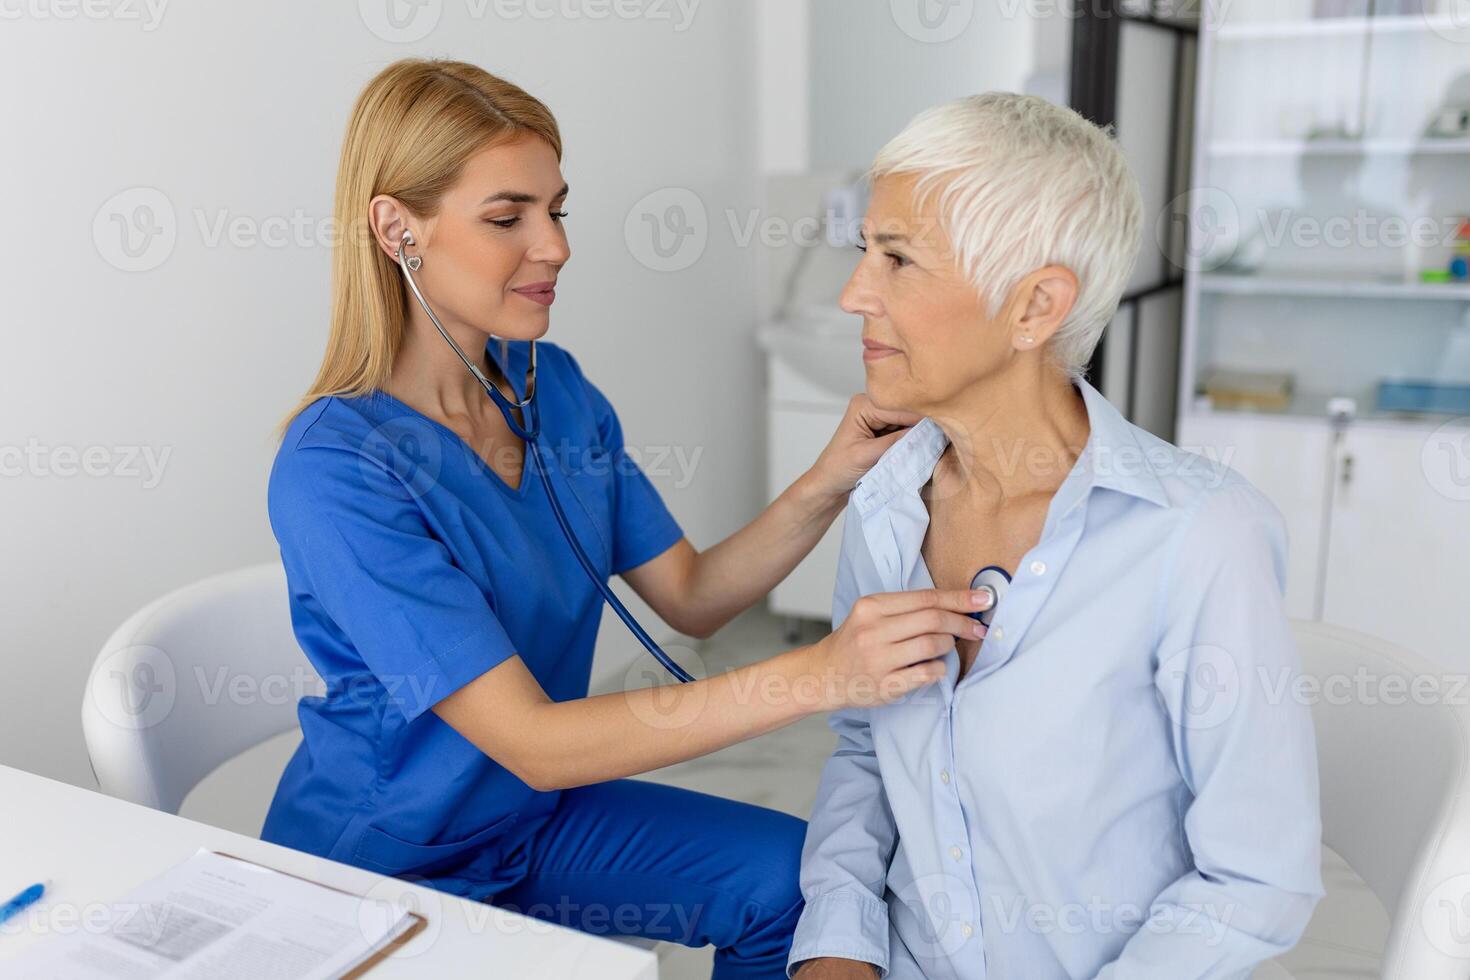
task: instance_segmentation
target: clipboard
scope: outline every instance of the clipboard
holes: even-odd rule
[[[410,910],[407,915],[413,920],[407,929],[352,970],[342,975],[341,980],[355,980],[363,976],[428,927],[428,921],[425,916]],[[222,851],[212,851],[216,855],[258,867],[324,888],[331,891],[359,898],[363,897],[343,889],[328,885],[301,875],[281,870],[259,862]]]

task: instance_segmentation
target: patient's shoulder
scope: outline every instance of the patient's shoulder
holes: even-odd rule
[[[1232,453],[1213,446],[1181,446],[1166,441],[1138,427],[1136,433],[1145,465],[1150,469],[1163,488],[1173,507],[1199,506],[1205,498],[1222,491],[1264,497],[1245,476],[1229,464]]]

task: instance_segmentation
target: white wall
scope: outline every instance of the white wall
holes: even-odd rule
[[[750,249],[735,245],[722,212],[754,206],[755,100],[749,78],[753,29],[741,3],[633,3],[671,19],[591,19],[596,3],[434,1],[396,5],[429,33],[408,43],[377,37],[361,14],[381,16],[390,1],[326,4],[273,0],[234,4],[163,0],[157,22],[142,3],[78,3],[30,0],[0,7],[0,156],[10,231],[0,239],[7,352],[0,365],[0,605],[5,708],[0,713],[0,762],[90,786],[77,712],[89,664],[111,630],[134,609],[162,592],[211,573],[276,557],[263,496],[274,447],[269,431],[308,383],[321,356],[327,323],[329,249],[308,233],[277,246],[208,240],[220,217],[263,231],[298,216],[313,224],[329,217],[339,140],[354,95],[373,73],[399,56],[440,55],[470,60],[516,81],[550,104],[564,128],[573,255],[556,308],[551,338],[572,348],[620,409],[630,444],[702,451],[692,484],[679,490],[677,468],[654,478],[695,542],[711,543],[752,515],[760,501],[759,421],[743,407],[759,385]],[[660,273],[640,263],[623,230],[634,203],[665,187],[689,188],[709,211],[707,247],[686,270]],[[154,218],[177,235],[167,259],[148,271],[123,271],[110,211],[133,215],[138,188],[156,188],[174,211]],[[161,480],[129,475],[129,453],[138,447],[165,456]],[[93,448],[92,475],[66,475],[75,464],[52,452]],[[605,641],[620,657],[632,643],[607,625]],[[660,215],[668,196],[646,205]]]
[[[942,3],[919,0],[809,0],[810,5],[811,87],[811,156],[814,169],[866,167],[886,140],[897,134],[917,112],[934,104],[990,90],[1021,91],[1036,59],[1036,22],[1025,3],[964,0]]]
[[[995,90],[1037,90],[1049,97],[1064,89],[1072,19],[1060,14],[1033,17],[1027,4],[965,0],[942,4],[926,0],[761,0],[760,116],[767,211],[787,227],[820,214],[824,190],[847,183],[868,167],[876,151],[924,108],[962,96]],[[800,279],[791,295],[795,306],[837,306],[839,292],[856,264],[857,254],[851,247],[808,244]],[[763,266],[762,316],[775,316],[803,247],[788,244],[758,253]]]

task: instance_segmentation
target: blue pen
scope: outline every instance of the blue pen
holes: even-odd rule
[[[44,894],[47,883],[37,883],[26,889],[0,907],[0,924],[2,924],[25,910],[38,901]]]

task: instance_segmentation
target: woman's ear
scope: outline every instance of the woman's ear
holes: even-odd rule
[[[398,201],[389,195],[379,195],[370,200],[368,217],[370,229],[374,239],[389,258],[396,261],[397,247],[404,233],[409,230],[409,211]]]
[[[1066,321],[1075,306],[1080,288],[1076,275],[1069,268],[1053,265],[1037,270],[1023,279],[1016,289],[1014,308],[1017,312],[1012,330],[1012,346],[1018,351],[1041,350]]]

